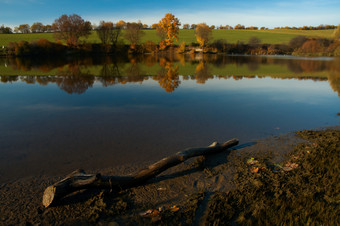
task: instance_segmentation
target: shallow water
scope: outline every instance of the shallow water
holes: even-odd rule
[[[234,137],[239,138],[242,144],[260,138],[281,134],[297,130],[339,125],[340,101],[340,60],[335,58],[255,57],[239,56],[192,56],[154,57],[149,56],[141,59],[127,59],[93,58],[58,60],[18,59],[0,59],[0,73],[1,77],[0,90],[0,182],[32,175],[45,174],[64,174],[78,168],[93,169],[153,161],[191,146],[206,146],[216,140],[222,142]]]

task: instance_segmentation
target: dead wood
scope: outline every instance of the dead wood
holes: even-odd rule
[[[208,147],[190,148],[165,158],[130,176],[103,176],[99,174],[87,174],[82,170],[75,171],[62,180],[46,188],[43,195],[43,205],[47,208],[65,196],[79,190],[95,188],[115,190],[120,190],[136,186],[156,176],[167,169],[179,164],[190,158],[198,156],[214,154],[225,150],[238,144],[238,139],[233,139],[221,144],[215,142]]]

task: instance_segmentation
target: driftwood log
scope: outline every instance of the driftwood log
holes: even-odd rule
[[[52,205],[65,196],[79,190],[95,188],[115,190],[120,190],[136,186],[159,174],[169,168],[179,164],[190,158],[198,156],[213,154],[224,151],[231,147],[238,145],[238,139],[233,139],[221,144],[215,142],[208,147],[194,148],[190,148],[163,159],[141,170],[134,175],[128,176],[103,176],[99,174],[87,174],[82,170],[75,171],[62,180],[46,188],[43,195],[43,204],[46,208]]]

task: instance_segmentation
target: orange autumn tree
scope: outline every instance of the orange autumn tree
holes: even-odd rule
[[[201,47],[204,48],[211,39],[212,37],[212,32],[211,28],[208,25],[204,23],[199,23],[201,24],[198,24],[195,30],[196,38]]]
[[[173,14],[169,13],[167,13],[159,22],[157,28],[157,33],[161,36],[162,40],[160,43],[160,46],[164,48],[173,45],[174,39],[178,41],[179,27],[181,25],[178,18],[176,18]]]

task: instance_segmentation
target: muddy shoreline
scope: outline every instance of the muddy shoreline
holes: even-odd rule
[[[118,193],[97,190],[91,191],[83,191],[65,198],[58,206],[44,209],[41,202],[44,189],[61,178],[46,175],[26,178],[5,183],[0,185],[0,221],[2,225],[29,224],[48,225],[53,224],[58,225],[62,224],[71,225],[77,224],[86,225],[97,224],[101,225],[140,224],[162,223],[166,222],[170,224],[196,224],[224,219],[217,214],[215,219],[208,219],[212,214],[208,212],[213,208],[211,200],[216,200],[216,194],[227,194],[236,189],[235,174],[237,174],[241,163],[240,158],[244,159],[257,156],[269,158],[272,163],[279,163],[288,159],[290,153],[299,144],[309,142],[292,133],[284,135],[258,140],[256,144],[252,143],[241,144],[230,151],[205,158],[199,157],[167,170],[159,176],[138,187],[128,189]],[[103,169],[89,173],[99,172],[103,175],[128,175],[153,162],[146,162],[142,164]],[[328,129],[339,131],[340,127],[336,126]]]

